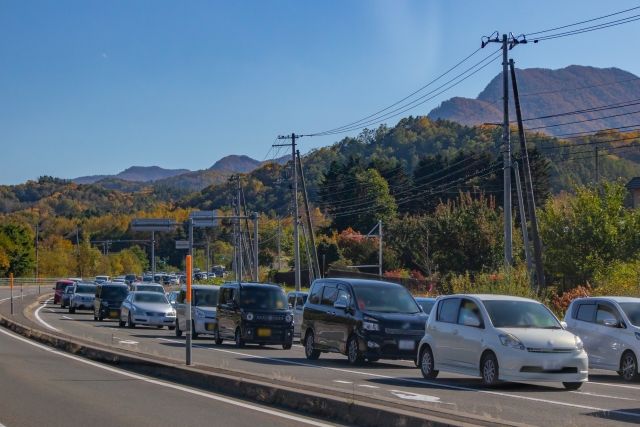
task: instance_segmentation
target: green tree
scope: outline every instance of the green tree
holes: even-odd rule
[[[12,272],[16,276],[23,276],[32,272],[35,266],[35,254],[32,234],[30,228],[22,224],[14,223],[0,224],[0,275],[5,276]]]

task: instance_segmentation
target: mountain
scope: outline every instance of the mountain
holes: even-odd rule
[[[632,73],[616,68],[600,68],[572,65],[565,68],[554,70],[537,68],[516,70],[518,84],[525,127],[531,130],[536,130],[553,135],[560,135],[576,132],[592,132],[607,128],[636,125],[638,118],[637,114],[620,115],[618,114],[638,111],[637,105],[605,110],[596,112],[587,112],[544,119],[525,120],[531,118],[553,115],[596,107],[632,101],[640,100],[640,78]],[[502,123],[502,75],[498,74],[475,99],[457,97],[447,100],[428,114],[431,119],[446,119],[470,126],[486,123]],[[513,96],[510,86],[510,119],[515,121],[515,113],[512,100]],[[619,115],[599,120],[583,121],[611,115]],[[562,125],[568,122],[581,122]]]
[[[248,173],[259,167],[263,163],[244,155],[229,155],[217,161],[214,165],[209,168],[208,170],[225,173]]]
[[[115,175],[96,175],[80,177],[72,179],[72,181],[78,184],[92,184],[106,179],[113,178],[120,180],[138,182],[150,182],[190,172],[188,169],[166,169],[156,166],[132,166]]]

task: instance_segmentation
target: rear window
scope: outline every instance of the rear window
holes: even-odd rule
[[[103,287],[101,293],[101,298],[106,299],[122,300],[126,297],[128,293],[127,289],[123,286],[114,286],[110,287]]]
[[[76,288],[75,293],[82,294],[90,294],[95,293],[96,286],[92,285],[76,285]]]
[[[596,305],[594,304],[581,304],[578,308],[576,315],[576,319],[582,321],[589,322],[593,322]]]
[[[219,291],[216,287],[212,289],[198,289],[194,290],[194,306],[206,306],[215,307],[218,302],[218,297]]]
[[[136,291],[147,292],[153,292],[160,293],[164,294],[164,290],[165,289],[160,286],[146,285],[138,285],[140,286],[136,286]]]
[[[72,285],[69,283],[61,282],[57,282],[56,285],[56,290],[60,290],[65,288],[70,285]]]

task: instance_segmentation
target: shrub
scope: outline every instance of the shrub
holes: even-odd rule
[[[640,260],[633,260],[628,262],[618,261],[611,263],[605,268],[599,269],[596,273],[594,278],[595,282],[594,294],[599,295],[636,296],[640,296]]]
[[[584,286],[578,286],[574,288],[564,292],[559,295],[555,295],[552,299],[550,308],[554,311],[554,313],[560,317],[562,317],[566,311],[569,305],[574,299],[582,297],[589,297],[593,291],[589,285]]]

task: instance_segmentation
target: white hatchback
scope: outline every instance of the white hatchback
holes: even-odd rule
[[[629,381],[637,380],[640,376],[638,362],[640,355],[640,298],[620,297],[578,298],[572,302],[564,316],[569,330],[581,338],[589,357],[589,367],[598,369],[611,370],[618,372],[623,379]]]
[[[588,378],[587,356],[580,338],[563,328],[559,321],[546,306],[534,300],[516,297],[495,295],[453,295],[438,298],[426,325],[426,334],[419,344],[418,363],[424,378],[434,379],[440,370],[481,377],[484,385],[494,385],[500,381],[562,382],[566,389],[577,390]]]

